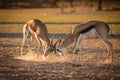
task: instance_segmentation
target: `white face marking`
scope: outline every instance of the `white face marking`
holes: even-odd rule
[[[64,55],[65,49],[66,48],[60,47],[56,49],[58,50],[57,51],[59,55]]]
[[[48,47],[45,47],[45,49],[44,53],[46,53],[50,48],[50,46],[46,46]]]

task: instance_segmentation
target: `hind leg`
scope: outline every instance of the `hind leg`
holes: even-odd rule
[[[28,40],[28,50],[30,50],[30,46],[32,42],[32,38],[33,39],[31,35]]]
[[[27,38],[26,34],[23,34],[23,40],[21,46],[21,51],[20,56],[23,55],[23,48],[25,44],[25,42]]]
[[[112,63],[112,56],[113,58],[112,54],[112,50],[113,48],[111,43],[106,39],[100,39],[107,47],[108,55],[107,53],[107,58],[105,62],[105,63],[110,64]]]
[[[21,54],[20,55],[24,54],[23,53],[23,48],[25,45],[25,41],[28,45],[28,50],[31,50],[29,48],[31,47],[29,47],[32,41],[32,36],[29,34],[25,33],[24,35],[23,33],[23,40],[21,46]]]
[[[39,35],[35,35],[35,37],[37,41],[38,45],[37,50],[37,56],[36,57],[38,58],[40,54],[39,51],[41,46],[41,42],[39,37],[37,36]]]
[[[26,38],[23,38],[23,40],[21,46],[21,51],[20,56],[23,55],[23,46],[24,48]]]

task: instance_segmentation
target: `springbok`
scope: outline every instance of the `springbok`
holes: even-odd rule
[[[107,63],[112,63],[112,44],[108,41],[107,36],[110,29],[108,25],[106,23],[99,21],[89,21],[89,22],[79,25],[75,27],[67,38],[62,42],[60,46],[57,47],[57,52],[60,54],[64,54],[65,50],[68,46],[74,42],[75,42],[74,44],[73,53],[72,60],[74,55],[74,54],[79,43],[79,48],[81,52],[81,44],[80,44],[82,39],[89,38],[95,38],[95,39],[97,38],[104,43],[107,47],[108,52],[106,61],[104,62]]]
[[[52,44],[53,39],[50,41],[48,37],[48,32],[46,27],[45,24],[40,21],[41,20],[33,19],[35,20],[31,20],[27,22],[26,22],[23,28],[23,39],[21,47],[21,54],[20,55],[24,54],[23,53],[23,47],[25,44],[25,42],[28,42],[28,49],[30,44],[31,44],[33,36],[35,39],[36,37],[36,39],[38,43],[37,54],[37,56],[38,58],[40,46],[42,45],[42,49],[45,57],[46,56],[49,55],[47,54],[53,51],[54,47],[53,42]],[[27,38],[29,41],[26,41]],[[56,46],[56,43],[55,44]]]

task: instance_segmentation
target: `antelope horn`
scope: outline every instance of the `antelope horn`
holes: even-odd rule
[[[58,45],[60,45],[62,41],[62,39],[60,37]]]
[[[55,37],[53,36],[50,42],[51,45],[53,45],[53,41]]]
[[[57,44],[60,45],[61,41],[61,39],[59,39],[59,41],[58,39],[54,45],[54,48],[56,48]]]

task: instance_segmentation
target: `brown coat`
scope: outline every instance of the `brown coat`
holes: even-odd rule
[[[78,25],[73,29],[71,33],[61,44],[62,47],[67,47],[74,42],[76,38],[79,38],[77,37],[81,34],[87,33],[85,32],[92,30],[90,29],[95,28],[96,32],[98,33],[100,37],[102,37],[106,38],[107,35],[109,31],[109,27],[106,23],[99,21],[89,21],[89,22],[79,25]],[[107,30],[107,31],[106,32],[106,30]]]
[[[48,32],[46,27],[45,24],[44,24],[40,21],[36,19],[32,20],[31,20],[26,23],[27,24],[30,26],[31,30],[37,34],[44,42],[44,43],[49,44],[50,44],[50,41],[48,37]]]

